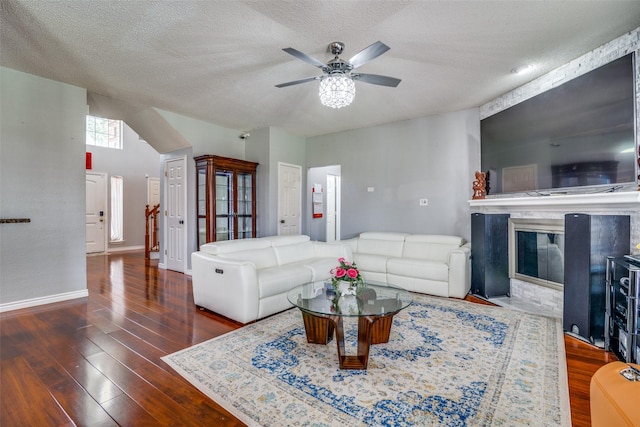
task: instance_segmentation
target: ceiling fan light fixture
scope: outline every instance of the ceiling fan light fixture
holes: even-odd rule
[[[322,104],[328,107],[335,108],[341,108],[349,105],[353,102],[355,95],[355,85],[353,79],[342,73],[334,73],[321,79],[319,89],[319,95]]]

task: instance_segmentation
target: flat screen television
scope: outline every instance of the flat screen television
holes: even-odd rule
[[[636,137],[635,86],[634,57],[631,53],[500,112],[481,120],[481,166],[483,171],[488,173],[488,194],[517,193],[544,194],[568,190],[601,191],[636,182],[637,146]]]

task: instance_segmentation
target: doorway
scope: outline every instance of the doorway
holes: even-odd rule
[[[165,182],[164,241],[164,250],[165,268],[167,269],[184,273],[186,270],[187,235],[186,214],[187,200],[186,187],[187,183],[186,179],[186,156],[165,161]]]
[[[320,215],[313,215],[313,212],[309,212],[307,216],[309,220],[308,233],[312,240],[325,241],[330,241],[341,240],[341,165],[331,165],[333,166],[313,167],[308,169],[307,178],[308,201],[310,206],[314,209],[313,190],[317,189],[322,192],[322,205],[319,211]]]
[[[86,254],[99,253],[106,253],[106,247],[107,237],[106,235],[107,229],[106,225],[108,224],[106,212],[107,202],[107,196],[106,173],[86,172]]]

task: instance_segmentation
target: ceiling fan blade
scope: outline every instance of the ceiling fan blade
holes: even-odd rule
[[[327,64],[322,62],[315,58],[293,48],[290,47],[282,49],[282,50],[299,59],[321,69],[327,68]]]
[[[365,48],[348,60],[347,64],[351,65],[353,69],[357,68],[374,59],[381,55],[391,48],[379,41]]]
[[[359,81],[366,83],[384,86],[393,87],[397,87],[401,80],[399,79],[387,76],[371,74],[352,74],[353,79]]]
[[[303,79],[300,80],[292,81],[276,85],[275,86],[279,88],[295,85],[308,82],[311,81],[320,79],[320,77],[312,77]]]

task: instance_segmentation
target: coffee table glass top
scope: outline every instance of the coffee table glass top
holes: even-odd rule
[[[286,295],[290,303],[304,311],[318,315],[338,316],[383,316],[397,312],[409,306],[412,302],[411,293],[401,288],[377,282],[367,282],[364,289],[357,295],[341,295],[334,292],[330,281],[316,281],[292,288]]]

